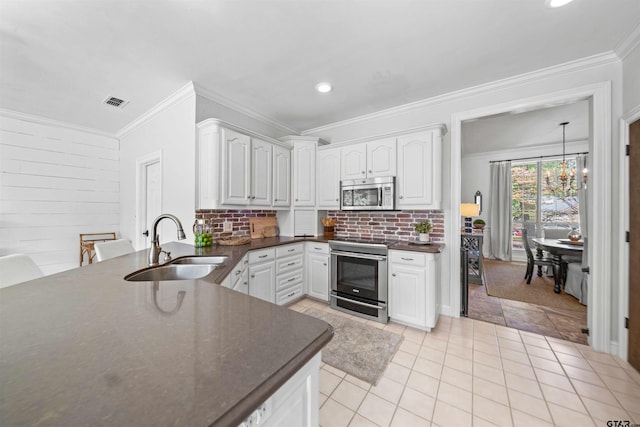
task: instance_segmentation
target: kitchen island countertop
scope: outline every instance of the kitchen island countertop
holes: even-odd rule
[[[200,250],[190,245],[171,243],[161,245],[175,258],[196,253],[229,255],[231,261],[204,279],[160,282],[127,282],[122,277],[145,266],[148,254],[145,250],[5,288],[0,293],[0,425],[237,425],[317,353],[332,337],[333,329],[325,322],[216,285],[247,250],[302,240],[278,238],[272,242],[262,239],[243,248],[217,246]]]

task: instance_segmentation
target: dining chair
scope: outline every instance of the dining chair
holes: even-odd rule
[[[582,257],[580,262],[569,262],[567,266],[567,274],[564,289],[565,293],[572,295],[578,299],[581,304],[587,305],[588,298],[588,238],[584,237]]]
[[[544,239],[566,239],[571,229],[559,227],[543,227]]]
[[[22,254],[13,254],[1,257],[0,258],[0,288],[8,287],[20,283],[38,278],[44,275],[42,271],[28,255]]]
[[[556,266],[554,262],[551,258],[543,257],[534,257],[530,244],[526,227],[521,229],[523,244],[526,252],[527,258],[527,266],[526,270],[525,279],[527,279],[527,284],[531,283],[534,268],[536,265],[540,267],[545,266],[551,267],[553,273],[554,281],[557,273],[558,274],[560,273],[556,271]],[[541,268],[539,268],[537,275],[540,277],[542,274]]]
[[[134,252],[135,250],[129,241],[125,239],[112,240],[114,241],[97,242],[93,245],[96,253],[96,257],[98,262]]]

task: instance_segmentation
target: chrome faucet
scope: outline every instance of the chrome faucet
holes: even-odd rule
[[[181,240],[186,238],[182,225],[178,218],[173,215],[169,214],[161,214],[154,220],[152,228],[153,232],[152,237],[152,245],[149,252],[149,266],[154,266],[159,264],[159,256],[160,252],[163,252],[159,244],[159,236],[157,233],[157,227],[159,223],[162,219],[169,218],[176,224],[178,236],[178,239]]]

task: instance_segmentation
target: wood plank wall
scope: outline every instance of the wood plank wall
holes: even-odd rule
[[[119,231],[119,142],[116,138],[66,127],[28,121],[0,115],[0,256],[15,253],[24,253],[30,255],[46,275],[78,267],[79,263],[79,233],[115,231]]]

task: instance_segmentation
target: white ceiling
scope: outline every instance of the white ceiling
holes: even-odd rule
[[[231,1],[209,0],[0,0],[0,108],[32,114],[116,134],[121,129],[189,81],[298,131],[304,130],[507,77],[614,50],[640,24],[640,0],[577,0],[561,9],[546,9],[544,0],[339,0],[239,0]],[[108,95],[131,101],[122,111],[101,103]],[[329,94],[317,94],[313,87],[321,80],[331,81],[336,88]]]
[[[486,117],[476,120],[464,122],[462,126],[462,156],[480,153],[529,148],[562,143],[563,132],[560,123],[569,122],[566,128],[566,143],[588,141],[590,129],[589,122],[589,101],[584,100],[575,103],[545,108],[532,111],[510,113]]]

